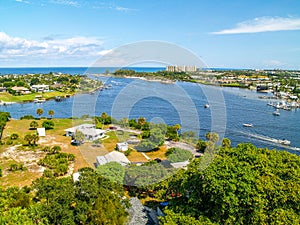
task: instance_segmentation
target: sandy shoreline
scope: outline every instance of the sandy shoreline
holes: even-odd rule
[[[116,78],[137,79],[149,82],[158,82],[168,84],[174,84],[177,82],[175,81],[174,81],[166,79],[159,79],[158,77],[158,79],[146,77],[132,76],[117,76],[110,74],[91,74],[92,76],[105,77]]]

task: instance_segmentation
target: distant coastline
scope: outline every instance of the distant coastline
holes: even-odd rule
[[[3,68],[5,67],[0,68],[0,75],[11,74],[15,74],[22,75],[20,74],[43,73],[48,73],[52,72],[59,73],[64,73],[73,75],[76,74],[80,74],[82,75],[88,73],[88,74],[97,73],[104,73],[108,70],[110,73],[115,71],[116,70],[121,68],[119,67],[14,67],[16,68],[11,67]],[[136,71],[137,72],[155,72],[161,70],[165,70],[165,67],[125,67],[122,69],[131,69]]]

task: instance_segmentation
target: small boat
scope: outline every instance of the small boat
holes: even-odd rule
[[[278,143],[284,145],[290,145],[291,142],[288,140],[284,139],[282,140],[278,140]]]
[[[46,100],[47,99],[34,99],[34,103],[44,103]]]
[[[205,104],[204,108],[209,108],[210,107],[208,103],[206,104]]]
[[[0,106],[1,105],[5,106],[14,104],[16,102],[5,102],[1,100],[0,102]]]
[[[253,124],[248,123],[244,123],[243,126],[246,127],[253,127]]]
[[[280,116],[280,112],[276,110],[276,111],[273,112],[273,115],[276,116]]]
[[[55,101],[60,102],[63,100],[60,96],[56,96],[55,99]]]

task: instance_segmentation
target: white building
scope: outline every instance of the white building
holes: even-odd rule
[[[117,151],[113,151],[103,156],[97,156],[96,158],[96,162],[97,166],[106,164],[107,163],[112,162],[116,162],[122,165],[122,166],[126,166],[126,165],[130,164],[130,162],[126,156],[122,153]]]
[[[11,88],[11,89],[17,93],[24,94],[29,94],[32,92],[27,88],[23,87],[19,87],[15,86]]]
[[[96,130],[95,125],[91,124],[83,124],[65,130],[66,134],[66,136],[74,137],[77,130],[83,133],[85,137],[86,140],[93,141],[100,138],[103,138],[105,133],[105,130],[97,129]]]
[[[123,151],[127,151],[128,149],[128,143],[127,142],[123,142],[121,143],[117,143],[116,148],[118,149],[116,150]]]
[[[39,137],[45,137],[46,135],[45,128],[37,128],[37,133]]]
[[[166,66],[166,71],[173,72],[195,72],[197,71],[197,67],[195,66],[185,66],[187,65],[179,66],[174,66],[170,65],[172,66]]]
[[[31,88],[32,91],[39,92],[48,92],[49,90],[49,85],[32,85]]]

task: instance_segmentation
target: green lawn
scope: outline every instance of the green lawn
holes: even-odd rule
[[[62,97],[66,95],[67,93],[55,91],[51,92],[41,93],[34,93],[23,95],[18,96],[14,96],[8,93],[0,93],[0,100],[4,101],[5,102],[20,102],[33,101],[36,96],[38,95],[42,95],[42,98],[49,99],[53,99],[57,96],[61,96]]]

